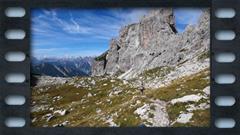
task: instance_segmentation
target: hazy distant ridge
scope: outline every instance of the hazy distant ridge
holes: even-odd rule
[[[32,63],[32,73],[40,75],[44,75],[56,77],[63,77],[82,76],[87,76],[91,75],[91,67],[93,58],[91,57],[77,57],[73,58],[47,58],[41,59],[33,58]]]

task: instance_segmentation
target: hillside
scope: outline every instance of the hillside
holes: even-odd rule
[[[32,87],[32,107],[31,111],[32,125],[36,127],[110,127],[148,126],[149,127],[209,127],[210,119],[210,66],[209,53],[210,45],[209,10],[204,10],[197,25],[189,25],[183,33],[178,33],[175,27],[175,19],[172,9],[161,8],[153,11],[143,17],[139,23],[129,25],[121,29],[119,36],[111,41],[108,51],[95,58],[92,64],[91,76],[81,77],[67,77],[69,78],[42,76],[38,76],[38,82],[36,86]]]

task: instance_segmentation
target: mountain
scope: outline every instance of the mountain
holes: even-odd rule
[[[119,36],[111,41],[109,49],[101,55],[93,59],[91,76],[85,77],[63,77],[38,76],[37,83],[32,89],[31,112],[33,127],[137,127],[141,126],[152,127],[210,127],[210,64],[210,10],[204,9],[201,17],[196,25],[188,25],[183,33],[179,33],[176,29],[175,18],[171,8],[164,8],[162,9],[156,9],[141,19],[139,23],[132,24],[125,27],[120,31]]]
[[[147,15],[142,18],[139,23],[132,24],[125,27],[120,30],[119,36],[111,41],[109,50],[105,54],[98,57],[94,60],[92,68],[92,76],[113,75],[117,76],[121,79],[125,79],[128,80],[136,77],[144,73],[144,71],[149,70],[160,67],[165,67],[176,68],[180,65],[192,63],[200,63],[200,66],[203,61],[199,61],[198,57],[202,55],[209,55],[210,36],[209,23],[210,21],[209,12],[206,8],[203,12],[199,20],[197,25],[188,25],[183,33],[178,33],[176,29],[175,18],[172,9],[168,9],[162,8],[163,9],[153,10]],[[204,62],[206,66],[200,69],[196,70],[197,73],[207,66],[209,66],[209,62]],[[185,73],[179,73],[180,75]]]
[[[75,58],[46,58],[39,60],[35,58],[33,58],[32,67],[32,72],[35,74],[45,75],[55,77],[64,77],[83,76],[89,76],[91,73],[91,67],[93,59],[94,58],[88,57],[83,57],[85,58],[79,57]]]

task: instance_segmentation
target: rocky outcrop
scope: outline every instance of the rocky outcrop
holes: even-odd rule
[[[111,40],[110,47],[105,57],[94,61],[92,68],[92,76],[111,75],[118,75],[122,79],[130,79],[135,77],[139,75],[145,71],[153,68],[166,66],[170,67],[174,67],[179,64],[185,62],[194,58],[198,56],[204,52],[209,51],[210,38],[209,25],[209,10],[204,11],[196,26],[188,25],[184,33],[177,33],[175,25],[175,18],[172,9],[168,8],[160,8],[162,9],[153,10],[147,15],[142,18],[139,23],[129,25],[121,29],[118,38]]]

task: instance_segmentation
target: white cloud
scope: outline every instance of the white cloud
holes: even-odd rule
[[[111,9],[106,12],[106,10],[98,11],[103,13],[97,13],[92,10],[66,10],[63,16],[61,9],[41,10],[41,12],[33,16],[32,23],[33,40],[32,42],[34,46],[34,53],[39,56],[48,54],[49,56],[56,55],[60,55],[64,53],[71,52],[70,56],[71,55],[79,55],[80,53],[69,50],[70,48],[63,48],[66,44],[87,45],[86,40],[89,42],[94,41],[108,41],[112,38],[118,35],[120,28],[125,25],[138,22],[142,17],[148,13],[149,9],[138,8],[140,9]],[[180,23],[185,24],[190,24],[195,23],[200,15],[199,11],[195,10],[176,9],[176,18]],[[100,55],[104,50],[99,50],[81,50],[81,56],[82,55]],[[42,47],[47,47],[50,49],[45,49]]]
[[[79,12],[82,13],[82,18],[78,17],[74,17],[70,10],[69,13],[69,19],[65,20],[61,19],[58,14],[58,10],[43,10],[43,14],[40,15],[36,17],[33,17],[33,22],[35,27],[32,28],[33,32],[34,32],[43,36],[50,36],[50,37],[54,35],[65,36],[70,36],[79,34],[80,35],[86,35],[102,39],[109,39],[114,36],[116,36],[118,32],[122,26],[131,23],[138,22],[142,15],[143,16],[146,12],[147,11],[142,9],[136,10],[130,10],[127,12],[123,9],[113,9],[108,12],[112,15],[111,16],[95,14],[90,11],[90,12]],[[65,32],[66,33],[56,33],[56,27],[61,30]]]

